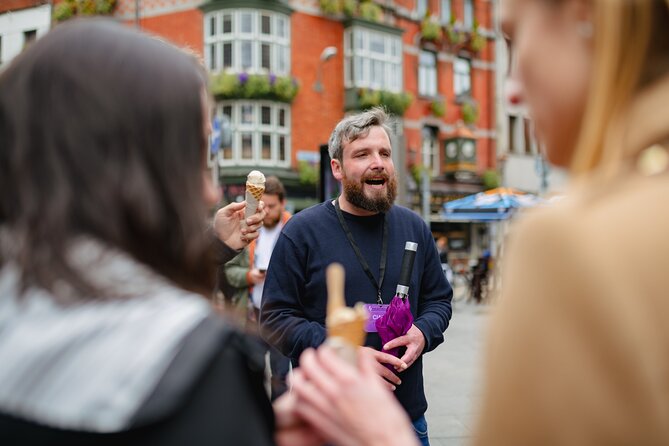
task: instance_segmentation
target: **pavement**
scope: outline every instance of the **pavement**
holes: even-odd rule
[[[478,402],[481,395],[482,357],[484,349],[486,328],[492,306],[456,301],[450,327],[445,331],[445,342],[424,357],[424,367],[425,389],[429,406],[426,415],[431,446],[457,446],[469,444],[472,436],[478,408]]]

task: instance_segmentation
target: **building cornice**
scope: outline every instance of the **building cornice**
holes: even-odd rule
[[[382,32],[394,34],[400,37],[406,30],[399,28],[380,23],[370,21],[358,18],[349,18],[343,22],[345,28],[349,28],[354,26],[358,26]]]
[[[240,8],[259,9],[268,10],[289,15],[292,14],[293,10],[288,4],[280,1],[262,0],[211,0],[204,3],[199,7],[204,13],[208,12],[226,9]]]

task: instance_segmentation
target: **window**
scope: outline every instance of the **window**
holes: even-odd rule
[[[429,160],[429,166],[427,166],[434,175],[439,175],[440,171],[439,156],[439,148],[437,136],[438,132],[437,128],[427,126],[423,127],[422,134],[423,139],[422,144],[423,156],[427,156]]]
[[[464,58],[456,57],[453,64],[454,74],[454,92],[456,97],[469,96],[471,95],[471,68],[470,61]]]
[[[37,35],[37,31],[35,30],[26,30],[28,31],[24,31],[24,48],[27,46],[35,40],[36,40]]]
[[[402,92],[402,43],[400,37],[389,33],[358,27],[353,27],[345,31],[345,81],[346,87],[365,87],[373,89],[382,89],[397,93]]]
[[[428,51],[421,50],[419,54],[419,67],[418,74],[419,74],[418,91],[419,95],[424,96],[437,96],[437,58],[435,53]]]
[[[426,15],[427,13],[428,7],[427,0],[416,0],[416,13],[418,18],[422,20]]]
[[[508,149],[510,153],[529,155],[533,155],[538,153],[538,149],[536,141],[533,137],[533,130],[532,123],[527,117],[513,115],[509,115],[508,120],[509,132]]]
[[[220,10],[207,13],[204,20],[205,28],[204,50],[206,67],[212,71],[229,70],[239,72],[243,71],[251,73],[273,73],[279,75],[287,75],[290,67],[290,42],[288,17],[284,14],[261,10],[243,9],[234,10]]]
[[[473,0],[464,0],[464,23],[465,27],[470,28],[472,28],[474,23],[474,11]]]
[[[441,0],[440,3],[440,19],[442,23],[449,23],[451,19],[451,0]]]
[[[516,135],[517,117],[510,114],[508,124],[509,130],[508,137],[509,135],[508,146],[508,151],[511,153],[515,153],[517,150]]]
[[[232,147],[222,147],[219,152],[221,165],[238,165],[242,164],[255,165],[267,165],[290,166],[290,109],[288,105],[262,101],[224,101],[217,104],[217,114],[227,116],[231,123],[232,135]]]

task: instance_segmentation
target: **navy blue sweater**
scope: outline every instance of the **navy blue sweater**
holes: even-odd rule
[[[297,214],[286,224],[274,248],[264,287],[261,315],[264,336],[295,363],[305,348],[319,346],[325,339],[326,295],[325,270],[330,263],[337,262],[343,264],[346,272],[345,295],[349,307],[358,302],[375,303],[377,292],[361,266],[339,222],[332,202],[328,201],[312,207]],[[452,313],[451,303],[452,291],[443,273],[437,250],[429,229],[414,212],[394,205],[388,213],[365,217],[361,217],[343,212],[344,218],[378,283],[384,218],[388,219],[388,250],[386,271],[382,291],[382,300],[387,304],[394,297],[406,241],[418,242],[418,248],[409,290],[409,297],[415,325],[424,333],[426,343],[424,352],[430,351],[443,341],[443,333],[447,327]],[[399,375],[403,383],[394,392],[413,421],[423,415],[427,408],[423,384],[421,355],[410,368]],[[366,344],[380,351],[381,345],[379,335],[373,333],[367,335]]]

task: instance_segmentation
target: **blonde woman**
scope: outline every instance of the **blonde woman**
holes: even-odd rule
[[[529,215],[516,229],[503,266],[504,288],[492,322],[486,367],[485,390],[477,444],[514,445],[552,445],[669,444],[669,271],[669,171],[669,113],[669,5],[666,0],[502,0],[502,29],[509,40],[512,57],[511,92],[528,105],[539,137],[552,164],[568,168],[574,180],[567,201]]]
[[[515,230],[503,264],[504,284],[490,330],[481,413],[475,445],[669,445],[669,192],[669,3],[665,0],[501,0],[502,24],[513,56],[510,89],[513,102],[524,100],[528,106],[539,138],[551,163],[570,169],[574,181],[568,199],[526,217]],[[345,420],[356,419],[354,405],[345,406],[344,394],[334,384],[349,380],[341,370],[330,370],[321,351],[306,361],[294,388],[301,399],[299,409],[306,412],[309,403],[327,415],[313,422],[329,437],[337,437],[337,429],[328,424],[332,420],[349,427]],[[340,433],[341,444],[373,444],[373,425]],[[401,430],[402,424],[379,412],[393,409],[391,404],[376,404],[374,417],[384,420],[389,432]],[[320,399],[309,392],[316,388],[323,390]],[[359,439],[347,443],[345,434]],[[358,419],[364,419],[365,411],[357,411]]]

